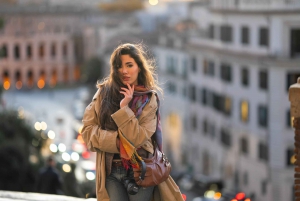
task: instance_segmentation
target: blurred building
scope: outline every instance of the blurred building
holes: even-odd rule
[[[42,5],[35,7],[25,5],[21,6],[1,6],[0,17],[3,26],[0,31],[0,81],[3,85],[5,89],[14,88],[31,88],[35,86],[42,88],[46,86],[52,87],[59,83],[72,83],[80,78],[79,65],[83,58],[83,44],[80,26],[81,26],[80,20],[82,16],[82,11],[76,11],[65,8],[58,9]]]
[[[186,18],[185,23],[170,21],[171,31],[162,33],[162,42],[156,46],[154,51],[158,61],[159,75],[166,91],[162,113],[162,119],[166,129],[172,153],[176,153],[177,162],[176,167],[192,166],[195,173],[199,173],[222,179],[228,191],[243,191],[259,200],[293,200],[293,153],[294,141],[289,110],[288,87],[295,82],[300,73],[299,67],[300,63],[300,1],[294,1],[217,1],[207,1],[203,0],[184,5],[190,10],[186,13],[184,8],[180,9]],[[177,33],[184,24],[189,24],[191,29],[186,28],[180,30],[187,30],[187,36],[174,37],[175,29]],[[179,149],[177,139],[172,139],[174,135],[180,138]],[[179,125],[181,132],[176,133]],[[171,122],[180,122],[171,126]],[[184,122],[184,128],[180,125]]]

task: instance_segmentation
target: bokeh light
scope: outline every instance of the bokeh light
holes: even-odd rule
[[[58,147],[54,144],[50,144],[49,148],[51,152],[56,153],[58,151]]]
[[[50,139],[54,139],[55,137],[55,132],[51,130],[48,131],[48,136]]]
[[[40,123],[41,127],[42,130],[46,130],[47,128],[47,124],[43,121]]]
[[[149,0],[149,4],[152,5],[157,5],[158,4],[158,0]]]
[[[63,171],[68,173],[69,172],[71,171],[71,168],[69,164],[64,164],[62,167]]]
[[[89,180],[94,180],[95,178],[95,173],[91,172],[86,172],[86,178]]]
[[[58,145],[58,150],[61,152],[65,152],[66,151],[66,147],[65,144],[61,143]]]
[[[70,161],[71,158],[69,154],[65,152],[62,154],[62,159],[67,162]]]
[[[72,152],[71,157],[72,160],[74,161],[78,161],[80,157],[78,153],[74,152]]]
[[[41,130],[41,126],[40,122],[36,122],[34,126],[34,127],[37,131]]]

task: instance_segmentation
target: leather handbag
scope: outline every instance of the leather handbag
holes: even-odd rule
[[[160,151],[157,146],[155,146],[154,153],[152,157],[148,158],[144,158],[140,161],[141,167],[140,169],[133,169],[134,173],[134,177],[136,184],[142,187],[146,187],[155,186],[163,182],[169,177],[171,170],[171,165],[165,154]]]

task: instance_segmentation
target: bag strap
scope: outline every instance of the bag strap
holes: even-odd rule
[[[146,171],[146,165],[144,161],[142,160],[141,159],[141,163],[142,167],[141,170],[141,175],[139,176],[140,180],[144,180]]]

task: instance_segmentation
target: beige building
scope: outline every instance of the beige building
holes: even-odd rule
[[[50,10],[46,7],[42,7],[33,11],[22,8],[14,9],[10,11],[5,11],[1,10],[0,18],[4,24],[0,30],[0,82],[6,90],[11,89],[31,88],[34,87],[43,88],[46,86],[53,87],[60,83],[72,83],[80,78],[78,62],[81,59],[75,56],[80,54],[80,49],[78,45],[77,33],[80,22],[78,17],[70,13],[64,11]]]

